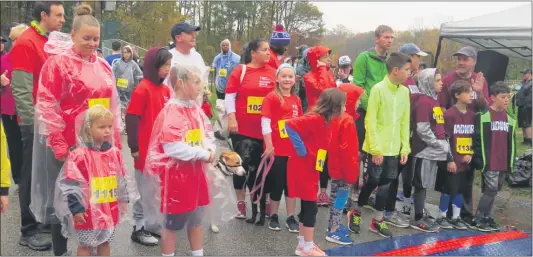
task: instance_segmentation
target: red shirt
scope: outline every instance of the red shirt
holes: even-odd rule
[[[467,171],[471,169],[469,164],[467,164],[462,161],[465,155],[473,155],[473,139],[474,129],[475,113],[469,110],[465,114],[458,110],[456,106],[453,106],[444,112],[445,128],[446,134],[448,135],[450,144],[451,152],[453,156],[458,172]]]
[[[412,155],[414,156],[426,148],[427,144],[422,140],[416,131],[416,124],[418,123],[429,122],[431,131],[433,132],[437,139],[445,139],[444,120],[442,109],[439,105],[439,101],[425,95],[421,95],[418,100],[412,111],[413,112],[411,116],[413,121],[412,123],[413,133],[411,140]]]
[[[178,214],[193,211],[196,207],[208,205],[210,202],[207,180],[203,161],[184,161],[169,157],[164,152],[163,145],[167,143],[178,142],[187,142],[188,134],[197,134],[189,132],[212,126],[209,124],[203,124],[203,112],[199,106],[194,106],[191,108],[184,107],[177,104],[167,104],[159,114],[154,124],[153,137],[151,144],[150,142],[149,156],[158,160],[151,163],[150,169],[159,175],[160,180],[161,198],[160,212],[167,214]]]
[[[86,217],[86,223],[82,224],[74,223],[75,230],[87,230],[107,229],[115,227],[119,221],[119,209],[118,204],[123,195],[119,195],[119,192],[124,192],[125,188],[120,188],[124,184],[118,183],[120,178],[124,178],[125,172],[120,150],[114,147],[104,151],[98,151],[84,146],[80,146],[71,152],[64,166],[65,179],[78,182],[83,199],[78,199],[85,209]]]
[[[292,119],[286,122],[286,125],[299,134],[306,148],[307,152],[306,156],[302,157],[296,155],[289,157],[287,168],[287,184],[289,193],[289,197],[295,197],[307,201],[316,201],[319,188],[320,173],[319,168],[323,170],[327,153],[327,149],[331,140],[331,130],[323,117],[314,113],[309,113],[304,116]]]
[[[275,70],[277,70],[281,63],[279,59],[277,54],[271,49],[269,49],[270,54],[270,58],[267,64],[269,66]]]
[[[24,31],[18,39],[11,52],[11,62],[14,70],[18,70],[29,73],[33,75],[33,98],[35,104],[36,102],[36,98],[41,69],[49,55],[44,50],[44,46],[48,39],[47,37],[39,34],[36,29],[30,26],[31,27]]]
[[[441,91],[439,94],[438,99],[440,104],[443,108],[447,109],[454,105],[454,96],[450,95],[450,90],[451,86],[455,81],[460,80],[464,80],[457,74],[456,70],[447,74],[442,78],[443,86]],[[489,107],[492,103],[489,96],[489,91],[487,82],[485,80],[484,86],[482,91]],[[475,113],[481,111],[479,107],[474,100],[472,103],[467,106],[467,108]],[[471,77],[466,81],[471,82],[471,79],[476,79],[478,73],[472,72]],[[477,99],[477,94],[474,90],[473,95],[473,99]]]
[[[332,179],[339,179],[344,181],[349,184],[355,183],[359,177],[359,150],[358,152],[359,144],[358,137],[353,117],[349,114],[346,111],[342,116],[333,118],[331,122],[331,128],[332,138],[328,148],[328,162],[329,174]]]
[[[298,117],[303,115],[302,106],[300,98],[297,95],[285,96],[283,98],[285,102],[283,105],[277,93],[273,91],[266,96],[263,102],[261,115],[270,119],[271,120],[272,142],[275,149],[275,156],[293,156],[295,153],[294,149],[286,131],[284,127],[285,120]],[[283,126],[280,128],[280,123]]]
[[[169,98],[170,96],[170,92],[169,87],[163,84],[159,85],[155,85],[149,79],[142,79],[132,93],[131,100],[126,112],[128,114],[138,115],[141,118],[139,123],[138,136],[139,155],[140,159],[134,159],[134,168],[143,172],[147,152],[153,126],[155,120]]]
[[[503,111],[499,112],[495,111],[491,108],[489,108],[490,113],[491,117],[491,147],[489,157],[490,155],[489,171],[509,171],[508,164],[508,133],[511,133],[509,125],[507,119],[507,112]]]
[[[254,68],[247,66],[245,75],[241,84],[240,82],[240,78],[242,70],[242,66],[238,65],[232,72],[229,78],[226,90],[226,94],[237,93],[236,104],[236,117],[238,124],[238,128],[239,134],[253,138],[263,140],[261,129],[261,108],[264,97],[274,89],[276,78],[274,69],[267,65],[260,68]]]

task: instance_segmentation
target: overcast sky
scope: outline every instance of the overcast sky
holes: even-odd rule
[[[395,30],[407,30],[413,27],[431,27],[440,28],[440,24],[445,22],[462,20],[519,6],[529,6],[526,8],[531,8],[531,3],[523,2],[487,2],[483,3],[479,2],[372,2],[312,2],[323,12],[327,30],[342,24],[356,33],[360,32],[373,31],[378,25],[385,24],[390,26]]]

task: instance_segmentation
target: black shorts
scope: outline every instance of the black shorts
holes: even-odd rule
[[[244,185],[247,180],[247,187],[251,190],[254,184],[257,170],[261,161],[261,156],[263,152],[263,140],[252,138],[238,134],[231,134],[230,136],[234,150],[241,158],[243,162],[242,165],[246,171],[250,179],[246,180],[246,176],[232,176],[233,178],[234,189],[244,189]]]
[[[471,170],[463,171],[454,173],[448,172],[447,167],[447,162],[438,162],[437,167],[437,176],[435,184],[435,191],[440,192],[444,194],[450,195],[453,200],[453,197],[459,194],[463,194],[467,188],[468,180],[468,174],[475,171]]]
[[[390,182],[398,177],[398,170],[400,159],[396,156],[384,156],[382,166],[376,166],[372,161],[372,155],[366,153],[367,163],[367,167],[368,179],[373,179],[378,182],[387,180]]]
[[[410,167],[414,170],[413,185],[416,188],[430,189],[435,187],[435,182],[437,178],[437,161],[429,160],[421,158],[414,157]]]
[[[493,171],[483,171],[482,174],[481,189],[483,193],[486,189],[487,190],[498,192],[501,190],[507,174],[507,172]]]
[[[305,227],[315,227],[316,222],[316,218],[318,211],[318,206],[316,201],[309,201],[301,200],[301,210],[298,216],[300,223]]]
[[[270,194],[270,199],[274,201],[280,201],[284,191],[286,196],[288,196],[287,177],[287,167],[288,157],[284,156],[275,156],[275,159],[270,171],[267,176],[265,184],[265,191]]]
[[[518,126],[521,128],[528,128],[532,126],[532,109],[530,106],[529,108],[525,107],[518,107],[518,112],[517,116],[518,120]]]

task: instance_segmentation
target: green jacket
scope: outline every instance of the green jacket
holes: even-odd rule
[[[361,87],[365,90],[361,100],[360,108],[367,110],[368,102],[368,98],[372,87],[379,82],[382,81],[387,74],[386,62],[386,58],[379,57],[374,47],[360,54],[357,58],[354,64],[353,73],[354,83]]]
[[[491,116],[490,111],[487,110],[483,112],[477,113],[475,121],[474,134],[474,143],[473,141],[474,152],[472,160],[473,166],[477,169],[484,171],[488,169],[488,164],[490,164],[491,142],[492,142],[491,137],[492,136],[491,129]],[[511,115],[507,114],[507,120],[509,128],[507,142],[508,158],[507,162],[509,170],[508,171],[512,173],[516,153],[515,136],[515,130],[517,125],[517,121]]]
[[[370,91],[370,93],[365,121],[366,137],[363,144],[363,151],[372,154],[370,155],[396,156],[400,154],[410,154],[411,151],[409,139],[410,113],[410,106],[409,89],[402,85],[393,85],[387,74],[383,80],[375,85]]]

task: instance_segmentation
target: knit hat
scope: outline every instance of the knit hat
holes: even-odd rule
[[[270,44],[273,45],[278,45],[287,46],[290,44],[291,40],[290,34],[286,32],[282,24],[277,24],[275,27],[270,39]]]

